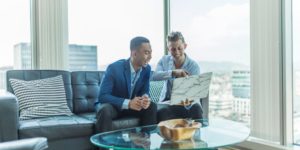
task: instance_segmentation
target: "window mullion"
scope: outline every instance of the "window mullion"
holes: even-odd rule
[[[281,129],[280,116],[282,95],[281,86],[282,82],[281,55],[281,27],[280,12],[281,0],[250,0],[250,9],[251,53],[251,96],[251,136],[274,142],[279,144],[280,138],[280,127]]]
[[[164,0],[164,53],[166,56],[168,53],[166,40],[165,39],[167,39],[167,35],[169,34],[170,30],[170,16],[171,18],[170,13],[170,0]]]
[[[281,139],[280,141],[282,145],[287,145],[285,146],[292,145],[293,143],[293,68],[293,57],[292,51],[293,53],[292,46],[292,1],[290,0],[282,0],[282,9],[281,13],[282,31],[282,87],[282,106],[281,110],[282,114],[281,115]]]

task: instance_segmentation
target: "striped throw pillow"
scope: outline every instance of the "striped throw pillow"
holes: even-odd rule
[[[21,120],[40,118],[53,116],[66,115],[70,116],[72,113],[67,105],[66,96],[63,80],[61,75],[59,76],[44,79],[27,81],[16,79],[11,79],[9,80],[19,103],[20,119]]]
[[[163,93],[162,92],[164,88],[166,81],[164,80],[162,81],[150,81],[149,93],[150,95],[151,101],[153,101],[155,103],[159,102],[159,100],[163,97],[161,97]]]

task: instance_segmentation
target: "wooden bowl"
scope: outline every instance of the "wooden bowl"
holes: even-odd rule
[[[160,130],[160,135],[164,138],[168,140],[175,141],[190,139],[192,138],[197,128],[198,129],[201,127],[201,123],[197,122],[191,122],[185,119],[171,119],[173,120],[168,120],[160,122],[158,125],[158,126]]]

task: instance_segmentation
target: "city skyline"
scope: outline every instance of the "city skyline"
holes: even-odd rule
[[[98,70],[98,66],[97,61],[98,63],[97,55],[98,51],[97,46],[93,45],[85,45],[73,44],[69,44],[68,49],[68,66],[67,70],[74,71],[85,70],[89,70],[93,71]],[[30,43],[19,43],[14,45],[14,63],[13,68],[16,69],[32,69],[32,54],[31,47]]]

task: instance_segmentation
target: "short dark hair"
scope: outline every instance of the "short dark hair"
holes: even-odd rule
[[[167,38],[168,42],[175,42],[179,40],[183,40],[182,41],[184,44],[185,42],[184,38],[181,32],[177,31],[174,31],[170,33]]]
[[[138,49],[142,44],[143,43],[150,43],[150,42],[147,38],[140,36],[138,36],[134,38],[130,41],[130,50],[132,51]]]

